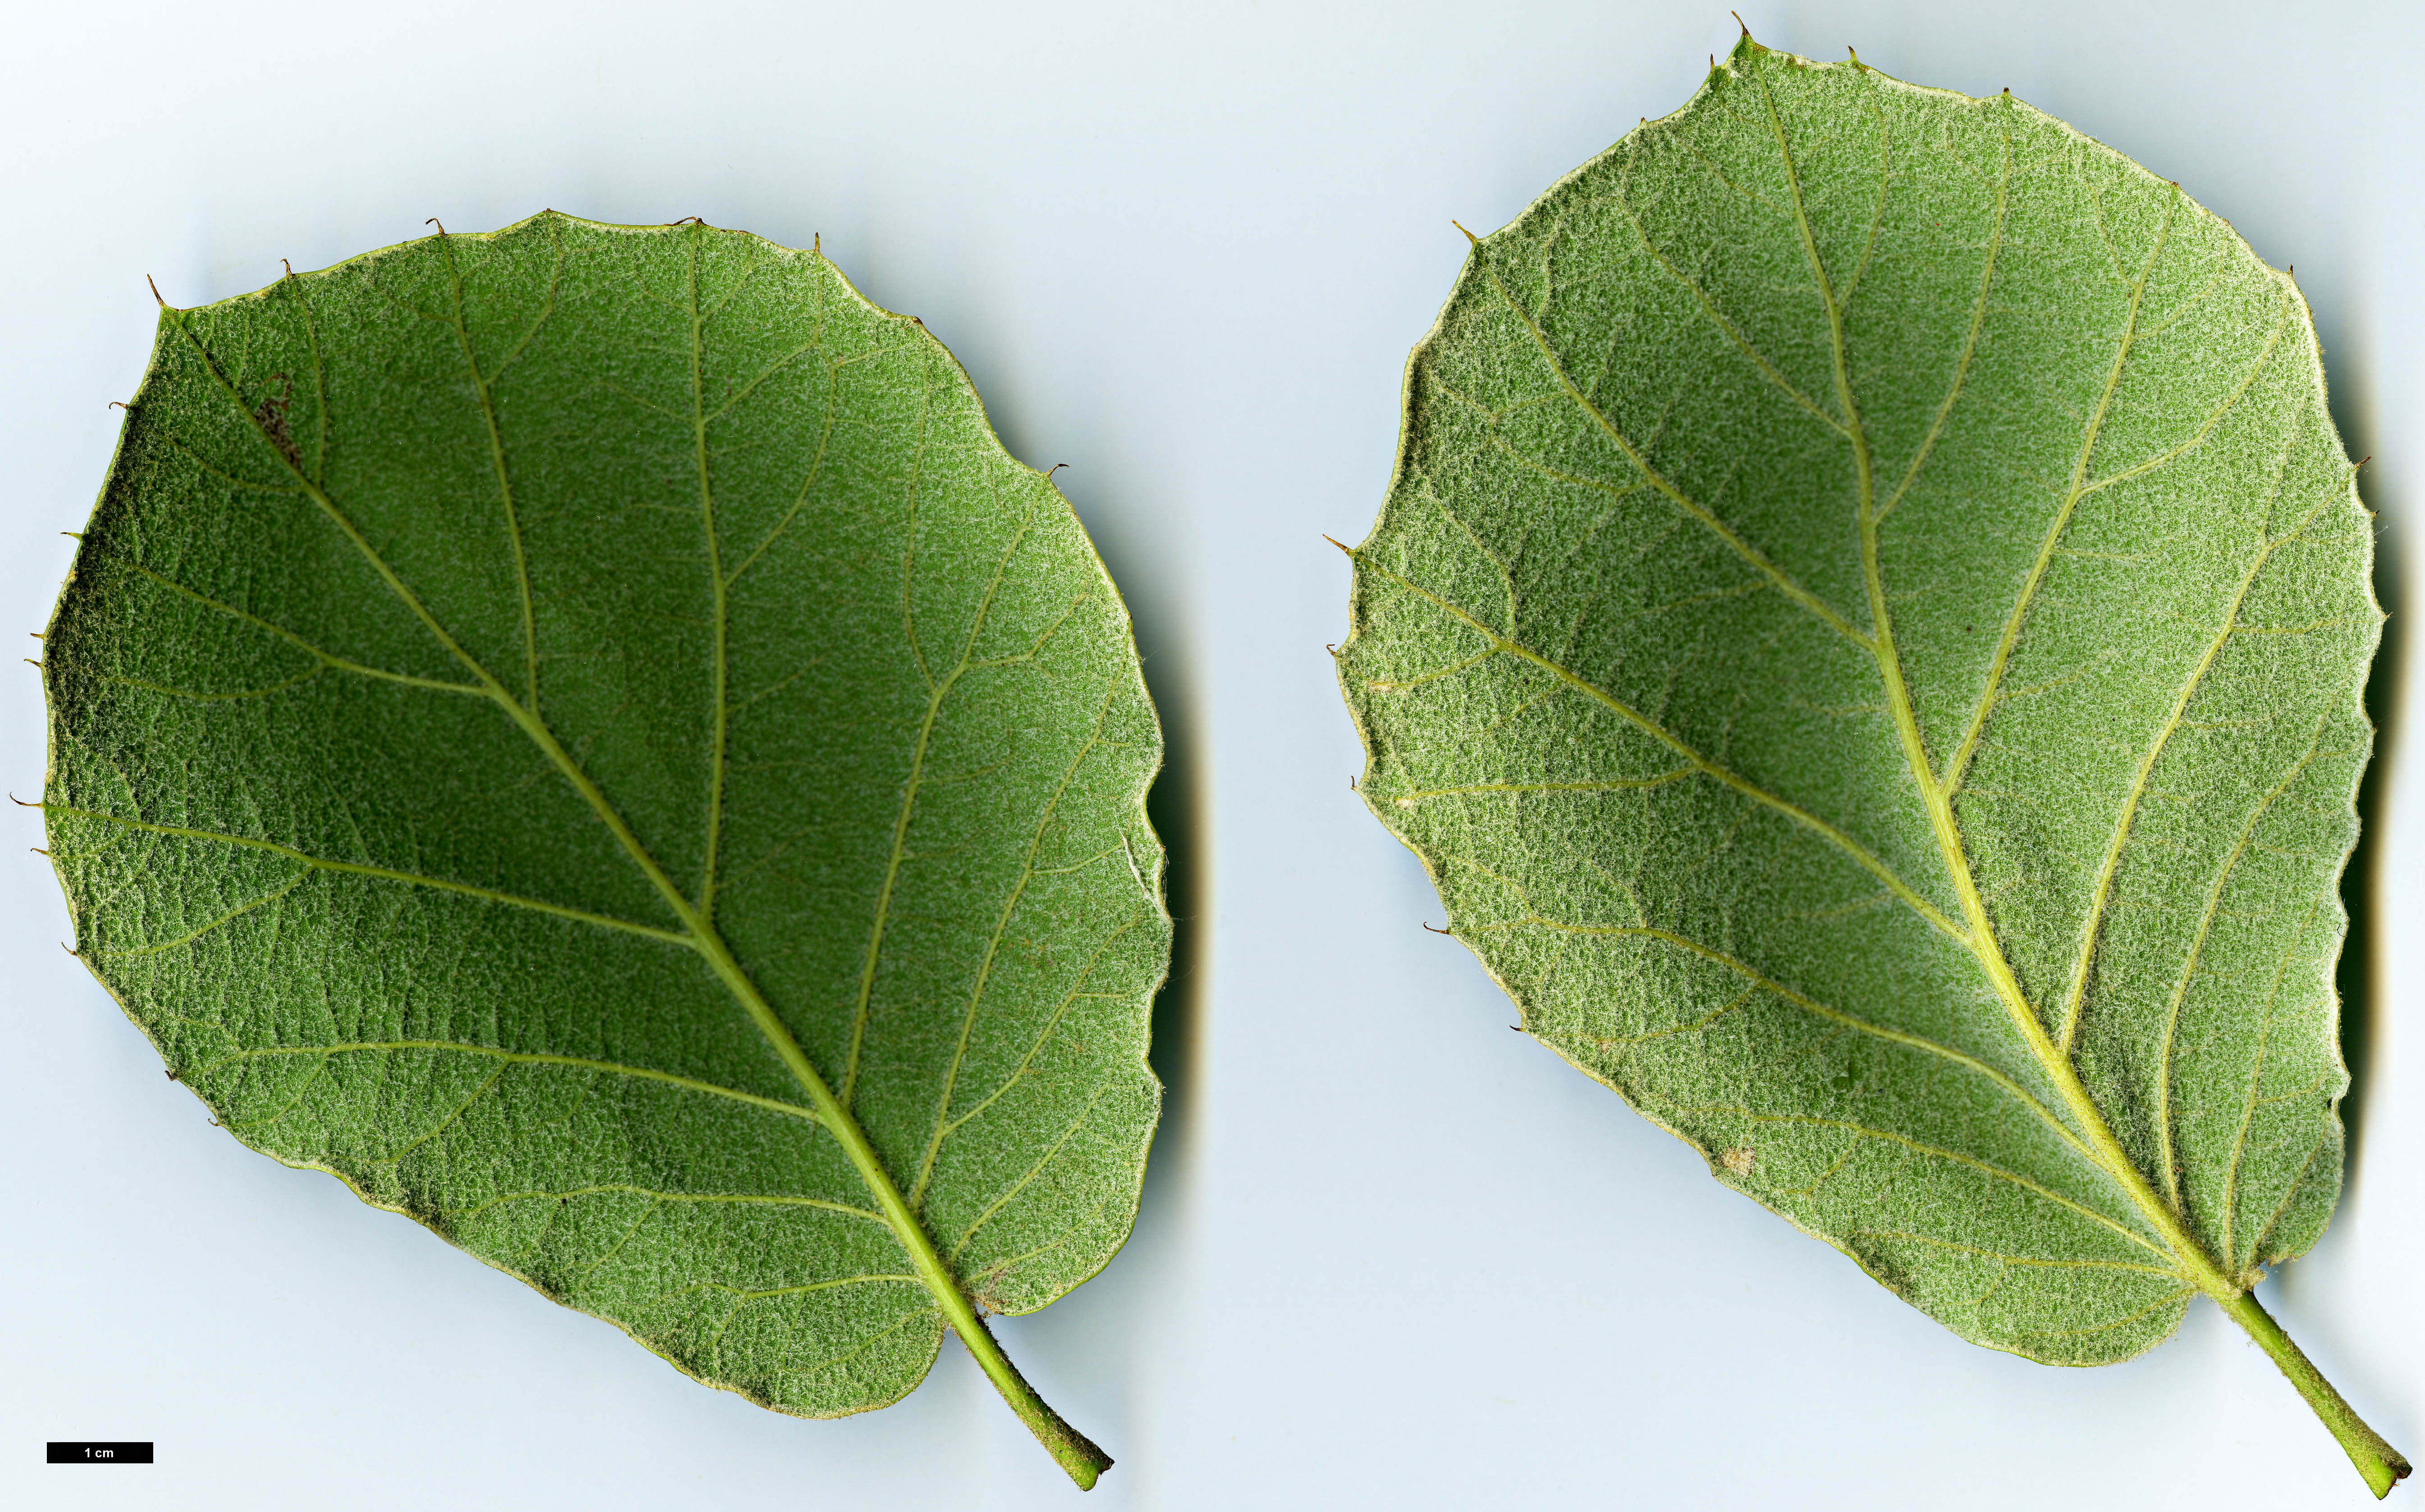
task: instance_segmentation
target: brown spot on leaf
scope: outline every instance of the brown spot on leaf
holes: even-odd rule
[[[276,374],[270,380],[281,385],[279,393],[265,397],[254,412],[263,433],[298,472],[302,470],[299,453],[293,439],[286,414],[291,401],[292,385],[285,374]]]
[[[1008,1303],[1000,1294],[998,1289],[1010,1275],[1011,1267],[1006,1265],[996,1267],[979,1278],[969,1293],[970,1298],[986,1315],[999,1315],[1007,1311]]]

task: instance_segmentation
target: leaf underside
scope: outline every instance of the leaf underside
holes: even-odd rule
[[[1399,471],[1357,565],[1342,684],[1368,743],[1367,803],[1426,863],[1462,938],[1520,1006],[1526,1029],[1704,1153],[1715,1174],[1832,1245],[1962,1337],[2049,1362],[2111,1362],[2160,1342],[2199,1288],[2227,1297],[2318,1238],[2342,1171],[2334,963],[2345,928],[2336,881],[2356,837],[2353,795],[2372,738],[2358,698],[2382,618],[2369,590],[2370,527],[2329,416],[2312,324],[2295,286],[2176,186],[2008,96],[1980,101],[1742,43],[1680,113],[1642,127],[1477,246],[1438,323],[1411,358]]]
[[[1161,750],[1122,605],[1068,503],[1001,448],[963,372],[921,325],[866,304],[825,258],[703,226],[620,229],[547,214],[491,235],[432,237],[163,320],[157,349],[45,645],[54,736],[48,825],[84,958],[229,1130],[280,1161],[324,1170],[567,1304],[614,1322],[684,1371],[788,1412],[824,1417],[882,1406],[910,1391],[933,1362],[948,1314],[784,1050],[829,1085],[968,1299],[996,1313],[1040,1309],[1100,1269],[1130,1232],[1160,1091],[1145,1064],[1148,1004],[1167,960],[1160,850],[1140,806]]]

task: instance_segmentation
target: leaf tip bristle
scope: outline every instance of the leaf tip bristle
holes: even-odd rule
[[[113,401],[105,407],[116,407],[125,410],[131,411],[131,406],[124,402]]]
[[[439,236],[443,237],[448,233],[438,217],[433,216],[425,221],[425,225],[437,226]]]
[[[1478,246],[1479,239],[1472,232],[1453,218],[1451,224],[1468,238],[1469,244]]]
[[[147,283],[151,288],[156,302],[165,310],[169,308],[157,288],[156,282],[150,274],[146,274]]]
[[[290,279],[296,277],[289,259],[281,258],[281,260],[285,271],[285,276]]]
[[[1453,931],[1447,929],[1436,928],[1423,921],[1420,926],[1427,931],[1449,936]]]
[[[44,805],[39,802],[31,803],[16,799],[12,792],[8,795],[10,802],[22,807],[40,808]]]
[[[1751,35],[1747,25],[1742,20],[1738,12],[1730,10],[1729,14],[1737,21],[1742,39],[1749,39]]]
[[[1322,538],[1327,541],[1346,555],[1353,559],[1356,554],[1355,549],[1349,547],[1324,533]]]

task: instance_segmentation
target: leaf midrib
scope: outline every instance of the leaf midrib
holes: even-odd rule
[[[393,594],[479,683],[481,688],[571,785],[650,882],[683,927],[681,935],[660,931],[699,953],[807,1094],[820,1122],[837,1139],[944,1317],[1000,1383],[997,1367],[1016,1377],[978,1318],[971,1301],[851,1112],[843,1105],[736,959],[719,932],[672,881],[628,823],[533,709],[525,707],[452,636],[326,491],[277,444],[179,309],[162,308],[248,428],[347,539]],[[721,606],[722,574],[715,573]]]
[[[1947,790],[1938,784],[1902,671],[1881,570],[1871,465],[1863,421],[1853,392],[1842,311],[1811,228],[1792,148],[1766,80],[1754,73],[1790,185],[1797,230],[1828,320],[1835,388],[1855,456],[1859,535],[1875,652],[1909,772],[1919,788],[1943,860],[1970,925],[1968,947],[1984,970],[2035,1060],[2081,1127],[2107,1176],[2163,1239],[2190,1281],[2223,1303],[2242,1292],[2128,1156],[2065,1054],[2053,1043],[2009,964],[1976,883]],[[2132,293],[2132,323],[2160,244]],[[2128,351],[2126,339],[2106,389],[2109,403]],[[2094,438],[2084,440],[2074,481],[2084,476]]]

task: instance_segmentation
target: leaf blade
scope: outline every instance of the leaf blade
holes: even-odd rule
[[[1158,848],[1141,810],[1160,744],[1118,598],[1066,502],[996,441],[966,376],[920,325],[867,306],[823,258],[707,229],[609,229],[549,215],[485,237],[433,237],[200,311],[164,310],[162,342],[53,628],[51,827],[83,954],[237,1136],[288,1162],[320,1167],[715,1382],[810,1416],[880,1407],[917,1384],[948,1325],[1082,1485],[1109,1462],[1020,1381],[975,1310],[1032,1311],[1087,1279],[1127,1235],[1158,1095],[1143,1059],[1146,1010],[1167,960]],[[938,684],[914,640],[919,613],[962,625],[960,661]],[[925,1061],[938,990],[957,984],[956,1041]],[[840,1095],[804,1045],[839,1066],[843,1038],[875,1058]],[[850,914],[872,937],[843,970],[821,942]],[[947,1089],[920,1169],[892,1146]],[[944,1129],[964,1068],[986,1105]],[[868,837],[891,842],[883,887],[867,882]],[[966,1230],[949,1260],[929,1229]]]
[[[2008,98],[1978,102],[1771,53],[1746,40],[1682,112],[1632,134],[1475,248],[1438,324],[1410,359],[1399,470],[1357,569],[1341,682],[1368,747],[1365,801],[1426,863],[1463,937],[1549,1044],[1702,1151],[1715,1173],[1830,1243],[1967,1339],[2068,1363],[2125,1358],[2162,1339],[2194,1291],[2238,1299],[2250,1264],[2296,1254],[2321,1226],[2340,1086],[2329,974],[2368,731],[2356,699],[2376,631],[2364,515],[2324,411],[2312,332],[2294,288],[2175,187]],[[2244,858],[2296,851],[2273,880],[2313,902],[2278,960],[2283,1003],[2210,984],[2280,941],[2276,921],[2223,902]],[[2186,848],[2189,825],[2147,810],[2204,793],[2228,815],[2202,825],[2212,871],[2171,876],[2148,858]],[[2288,636],[2331,634],[2266,663],[2240,654],[2242,604],[2256,598]],[[2176,1029],[2147,1033],[2156,965],[2175,1014],[2194,999],[2202,1065],[2173,1061]],[[2240,1244],[2242,1181],[2301,1214],[2292,1231]],[[2187,1179],[2152,1153],[2150,1116],[2195,1146]],[[2218,736],[2234,698],[2268,708],[2259,739]],[[2307,1080],[2258,1090],[2269,1035]],[[2246,1093],[2224,1108],[2195,1076],[2245,1073]],[[2199,965],[2219,922],[2227,960]],[[2246,484],[2253,451],[2276,486]]]

